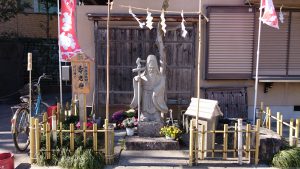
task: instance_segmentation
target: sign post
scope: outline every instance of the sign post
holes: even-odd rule
[[[87,122],[86,103],[86,96],[90,91],[90,67],[91,61],[82,53],[78,53],[78,54],[73,57],[72,57],[71,61],[72,71],[72,88],[73,92],[78,94],[79,98],[79,114],[80,124],[84,124],[83,123],[83,122]],[[81,126],[82,129],[82,125]]]

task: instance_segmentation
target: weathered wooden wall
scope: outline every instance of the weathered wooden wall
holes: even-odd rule
[[[205,98],[214,100],[218,100],[220,108],[223,113],[223,117],[226,118],[240,118],[247,119],[248,115],[247,110],[248,112],[247,105],[247,89],[245,88],[207,88],[209,89],[205,89]]]
[[[117,27],[111,29],[110,46],[110,91],[111,89],[110,102],[113,105],[129,105],[133,96],[132,78],[137,74],[132,73],[132,69],[136,67],[136,59],[139,57],[145,60],[149,54],[154,54],[159,58],[158,49],[155,44],[156,36],[156,29],[152,29],[152,30],[128,27]],[[165,37],[165,44],[167,52],[167,91],[168,103],[179,104],[188,104],[190,99],[193,95],[195,71],[195,34],[194,27],[188,27],[188,35],[185,39],[181,37],[181,29],[179,28],[169,29]],[[106,28],[98,28],[96,34],[96,97],[96,103],[100,105],[105,103],[106,81]]]

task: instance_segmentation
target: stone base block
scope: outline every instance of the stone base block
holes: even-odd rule
[[[164,137],[158,137],[154,138],[146,137],[133,136],[129,137],[126,137],[126,149],[129,150],[179,150],[179,145],[178,141],[165,139]]]
[[[138,128],[138,136],[143,137],[160,137],[160,134],[159,133],[161,128],[164,126],[162,122],[139,122],[138,126],[137,130]]]

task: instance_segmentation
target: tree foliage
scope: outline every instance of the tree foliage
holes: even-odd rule
[[[9,19],[14,17],[18,11],[17,2],[16,0],[0,0],[0,22],[5,22],[9,20]]]
[[[17,13],[20,12],[24,11],[25,8],[32,8],[30,3],[26,2],[21,3],[21,0],[0,0],[0,22],[4,22],[8,21],[12,18],[14,18]]]

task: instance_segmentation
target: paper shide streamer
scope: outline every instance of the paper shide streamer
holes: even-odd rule
[[[280,8],[279,19],[281,23],[284,23],[284,15],[282,11],[283,4]]]
[[[142,28],[144,28],[142,27],[146,24],[143,22],[142,23],[138,17],[137,19],[137,17],[132,11],[131,6],[129,9],[129,14],[131,14],[136,20],[139,24],[139,27]]]
[[[161,28],[164,33],[164,37],[166,33],[166,27],[165,20],[166,22],[165,18],[164,11],[163,9],[160,16],[161,20],[161,24],[160,22],[161,26]]]
[[[181,24],[182,32],[181,36],[184,38],[186,37],[187,33],[185,25],[185,21],[186,22],[184,18],[183,11],[181,13],[182,20]]]
[[[147,19],[146,24],[146,26],[151,30],[153,28],[152,23],[153,25],[152,19],[153,21],[153,17],[151,16],[151,12],[148,11],[148,7],[147,10],[147,14],[146,21]]]

